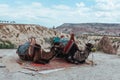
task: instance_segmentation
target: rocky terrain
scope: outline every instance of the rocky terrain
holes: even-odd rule
[[[110,23],[65,23],[61,25],[57,27],[56,26],[56,30],[66,33],[68,33],[72,31],[77,35],[85,34],[98,35],[109,35],[116,36],[120,36],[120,24],[116,24],[112,23],[114,24]]]
[[[71,33],[71,32],[75,33],[76,37],[77,37],[77,41],[80,40],[79,42],[82,43],[79,45],[83,45],[83,43],[85,43],[89,42],[94,44],[98,46],[95,46],[98,48],[99,47],[98,44],[99,42],[101,46],[102,45],[102,47],[104,47],[104,50],[100,49],[97,50],[100,50],[106,53],[116,54],[119,49],[120,43],[120,24],[106,23],[65,23],[55,28],[55,30],[60,32],[67,33]],[[106,40],[102,40],[102,43],[100,43],[100,41],[104,35],[108,37],[108,39]],[[107,44],[105,45],[102,44]],[[111,44],[111,49],[110,47]]]
[[[4,43],[7,44],[11,42],[11,43],[16,45],[16,47],[20,44],[22,44],[26,42],[28,38],[29,37],[33,36],[36,37],[37,43],[41,45],[43,47],[41,48],[46,48],[50,47],[51,43],[51,39],[54,37],[58,36],[59,38],[62,34],[63,35],[67,38],[71,37],[69,36],[71,35],[57,31],[54,29],[50,29],[43,26],[32,24],[13,24],[1,23],[0,26],[0,45]],[[76,40],[79,47],[83,49],[85,45],[85,43],[89,40],[76,39],[78,40]],[[5,42],[6,41],[8,42]]]
[[[52,38],[56,36],[60,36],[59,37],[64,34],[65,36],[65,37],[69,38],[69,34],[65,34],[61,32],[63,32],[68,33],[72,31],[77,35],[79,35],[80,32],[81,34],[81,31],[85,33],[86,32],[88,32],[89,33],[91,29],[93,31],[95,27],[98,29],[100,28],[100,26],[105,29],[106,28],[106,30],[109,26],[110,29],[114,27],[113,31],[114,30],[119,30],[120,26],[119,24],[107,25],[109,24],[67,24],[67,23],[60,26],[55,29],[50,29],[43,26],[32,24],[15,24],[1,23],[0,26],[0,44],[4,43],[7,44],[11,42],[11,43],[16,45],[17,47],[19,44],[23,44],[28,38],[29,37],[33,36],[36,37],[37,43],[41,45],[43,48],[47,48],[50,47],[51,41]],[[102,37],[98,36],[94,37],[96,36],[84,36],[76,38],[77,39],[76,42],[81,50],[82,49],[83,49],[85,45],[85,43],[86,43],[90,40],[93,44],[97,42],[96,41],[101,39]],[[120,40],[119,36],[117,39],[119,39],[116,41],[119,41]],[[6,43],[3,41],[7,41],[7,43]],[[106,27],[104,27],[105,25]],[[115,38],[114,40],[116,40]]]
[[[105,54],[102,52],[95,52],[89,55],[88,60],[93,60],[94,64],[92,66],[91,64],[85,65],[79,65],[75,67],[70,67],[57,71],[47,73],[37,72],[25,69],[22,68],[16,61],[17,58],[18,60],[18,56],[16,54],[16,49],[0,49],[0,80],[62,80],[60,79],[67,80],[106,80],[104,79],[111,80],[120,80],[120,72],[119,68],[120,64],[120,46],[116,54],[116,55]],[[49,29],[45,27],[39,25],[29,24],[0,24],[0,45],[3,41],[7,41],[7,40],[17,45],[24,43],[27,39],[28,37],[32,36],[36,37],[38,43],[42,45],[43,48],[49,47],[50,45],[50,38],[54,37],[55,36],[59,36],[63,34],[63,33],[56,31],[52,30],[54,29]],[[100,41],[94,40],[98,38],[99,37],[91,36],[84,36],[84,38],[75,38],[77,39],[76,42],[78,46],[82,48],[86,46],[84,44],[88,42],[93,43],[95,42],[96,43]],[[66,28],[70,31],[72,30],[74,31],[73,27],[71,28]],[[107,42],[112,43],[107,40],[106,44],[105,46],[109,45],[108,44]],[[68,36],[68,34],[65,34],[63,35]],[[98,36],[100,37],[99,39],[104,36]],[[119,27],[120,26],[116,27],[119,28]],[[102,39],[104,40],[103,42],[106,40]],[[120,39],[116,40],[119,41],[119,40]],[[60,32],[60,29],[59,30]]]
[[[29,37],[33,36],[36,37],[37,42],[43,46],[41,47],[46,47],[47,45],[47,48],[50,44],[50,38],[57,36],[59,36],[63,34],[58,32],[57,32],[51,29],[49,29],[45,27],[39,25],[31,24],[2,24],[1,22],[0,27],[0,42],[3,41],[9,41],[13,43],[18,46],[20,44],[24,43],[28,38]]]

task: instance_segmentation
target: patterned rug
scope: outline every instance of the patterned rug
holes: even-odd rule
[[[50,70],[55,69],[66,68],[73,67],[77,66],[86,65],[86,62],[85,64],[81,64],[77,65],[75,64],[69,63],[62,59],[54,59],[52,60],[51,61],[51,62],[47,64],[38,64],[31,62],[27,61],[17,60],[17,64],[18,62],[24,69],[28,69],[33,71],[37,71]],[[87,63],[87,65],[88,65],[88,64]]]

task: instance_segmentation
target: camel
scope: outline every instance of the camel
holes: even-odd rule
[[[50,60],[54,58],[56,55],[55,51],[54,51],[52,47],[49,52],[47,52],[39,47],[41,46],[36,44],[37,47],[34,47],[34,53],[33,62],[38,63],[46,64],[50,62]]]
[[[41,49],[41,46],[37,44],[36,43],[35,39],[33,38],[32,37],[31,44],[25,52],[21,54],[19,54],[19,47],[17,51],[18,53],[18,57],[19,55],[20,59],[30,61],[32,61],[36,63],[40,63],[45,64],[51,62],[49,61],[55,57],[60,57],[64,59],[69,62],[74,63],[86,62],[85,61],[85,60],[88,56],[90,52],[92,47],[93,47],[93,45],[89,43],[85,45],[87,46],[86,47],[84,51],[79,50],[79,49],[76,43],[72,40],[69,41],[70,45],[68,43],[68,46],[66,44],[66,47],[62,47],[61,49],[61,45],[58,43],[56,44],[55,42],[54,47],[53,45],[49,52],[44,51],[46,50]],[[76,55],[77,55],[80,54],[78,55],[83,56],[78,59]],[[70,48],[65,48],[68,47],[69,47]],[[83,54],[84,52],[84,56]],[[64,51],[65,50],[67,51]]]
[[[80,50],[75,53],[74,58],[75,60],[76,58],[76,62],[73,62],[77,64],[80,63],[84,63],[85,61],[88,57],[94,46],[90,43],[88,43],[85,45],[85,49],[84,50]]]
[[[52,60],[56,54],[53,50],[53,48],[50,48],[52,49],[48,52],[44,51],[46,50],[41,49],[41,46],[37,44],[33,45],[35,46],[31,46],[33,47],[29,49],[25,52],[27,54],[25,55],[19,55],[19,54],[17,55],[21,58],[20,59],[28,61],[32,61],[36,63],[46,64],[50,62],[51,58]],[[30,49],[31,53],[32,51],[33,53],[31,57],[28,53]]]
[[[63,50],[60,48],[60,46],[58,46],[59,44],[58,43],[56,44],[53,47],[55,47],[53,48],[54,50],[52,51],[57,52],[57,56],[58,58],[62,58],[71,63],[74,63],[74,64],[84,63],[88,56],[88,57],[91,51],[91,50],[94,46],[91,43],[87,43],[84,50],[79,50],[79,48],[78,48],[76,43],[73,43],[73,44],[68,52],[68,53],[64,53]],[[57,45],[57,48],[56,45]],[[55,48],[55,49],[54,48]]]

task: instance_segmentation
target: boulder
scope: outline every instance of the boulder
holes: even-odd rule
[[[103,53],[113,54],[117,54],[117,50],[112,46],[112,43],[108,36],[103,36],[102,38],[98,43],[98,48],[99,50],[105,52]]]

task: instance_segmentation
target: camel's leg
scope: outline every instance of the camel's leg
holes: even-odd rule
[[[39,61],[39,60],[41,56],[41,52],[40,51],[38,52],[39,51],[34,51],[34,55],[33,60],[35,62]]]
[[[80,61],[74,58],[75,53],[76,51],[73,52],[69,52],[67,56],[66,55],[66,60],[71,63],[76,64],[82,63]]]
[[[42,55],[41,57],[42,53],[42,51],[40,50],[39,52],[35,52],[35,55],[33,60],[35,63],[39,63],[44,64],[49,63],[49,60],[41,59]]]

